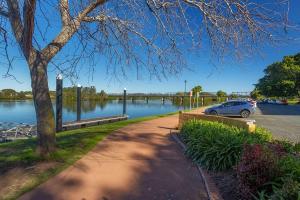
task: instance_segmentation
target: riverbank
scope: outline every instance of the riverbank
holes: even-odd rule
[[[70,131],[63,132],[57,135],[57,151],[51,155],[48,160],[41,160],[35,152],[36,143],[35,139],[22,140],[10,143],[0,144],[0,177],[1,175],[0,184],[0,199],[15,199],[21,195],[54,176],[68,167],[78,160],[92,149],[109,134],[119,129],[128,125],[175,114],[177,113],[166,114],[140,118],[103,125]]]

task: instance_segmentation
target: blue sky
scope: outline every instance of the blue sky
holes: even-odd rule
[[[205,91],[216,91],[221,89],[227,92],[244,91],[251,91],[257,80],[263,76],[263,71],[266,66],[274,62],[279,61],[286,55],[292,55],[300,52],[300,31],[288,32],[287,37],[292,37],[297,39],[290,41],[286,41],[275,46],[262,47],[260,52],[240,61],[227,62],[221,63],[207,56],[209,53],[202,50],[203,53],[196,56],[189,56],[187,60],[189,68],[193,70],[187,70],[177,77],[170,77],[161,81],[154,79],[150,80],[148,75],[144,75],[138,81],[134,72],[128,74],[128,78],[120,82],[106,75],[106,66],[101,61],[97,64],[95,72],[93,76],[93,80],[88,76],[88,72],[83,67],[78,82],[84,86],[95,86],[99,92],[102,89],[108,92],[121,92],[125,86],[129,92],[175,92],[184,90],[184,80],[187,80],[187,88],[189,89],[198,84],[202,86]],[[11,73],[18,79],[19,83],[13,79],[0,77],[0,89],[7,88],[12,88],[18,91],[23,90],[30,90],[30,79],[28,70],[24,60],[20,59],[14,61],[14,68]],[[290,21],[295,24],[300,24],[300,1],[293,0],[291,5],[290,16]],[[55,79],[56,71],[49,69],[49,85],[51,90],[55,90]],[[0,75],[5,74],[6,66],[0,64]],[[64,86],[71,86],[71,82],[65,79]],[[10,51],[15,52],[19,51],[16,46]],[[225,60],[231,60],[229,58]]]

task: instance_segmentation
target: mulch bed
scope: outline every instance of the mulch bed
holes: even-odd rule
[[[239,196],[238,189],[238,185],[234,170],[230,170],[232,171],[220,172],[214,172],[210,171],[208,172],[212,179],[215,183],[220,193],[224,200],[239,200],[242,198]]]

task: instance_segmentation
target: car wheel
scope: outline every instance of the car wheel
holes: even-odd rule
[[[242,110],[240,114],[242,118],[248,118],[250,115],[250,111],[247,110],[243,110],[243,112]]]
[[[210,112],[210,115],[218,115],[218,113],[214,110]]]

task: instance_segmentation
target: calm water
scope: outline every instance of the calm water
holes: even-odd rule
[[[33,102],[30,99],[25,101],[0,101],[0,122],[11,122],[22,123],[35,124],[36,120]],[[166,101],[163,105],[160,100],[151,100],[147,103],[143,100],[136,100],[135,102],[127,101],[127,113],[130,118],[134,118],[153,115],[162,114],[177,111],[183,109],[183,107],[178,105],[174,105],[171,101]],[[82,104],[82,113],[81,118],[84,119],[99,117],[106,117],[114,115],[118,115],[122,114],[123,105],[121,101],[114,101],[101,102],[91,101],[84,101]],[[63,109],[63,122],[76,120],[76,103],[73,102],[71,103],[64,102]],[[54,107],[55,110],[55,104]]]

